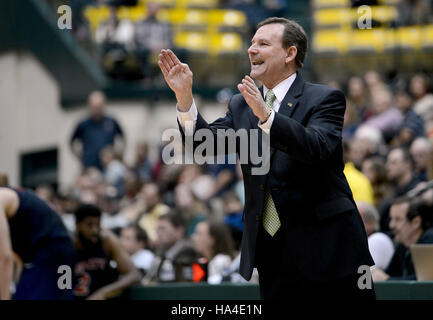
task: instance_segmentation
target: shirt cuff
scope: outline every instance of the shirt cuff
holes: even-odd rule
[[[258,126],[258,127],[262,129],[266,134],[269,134],[270,132],[271,127],[275,116],[275,112],[276,111],[272,110],[270,115],[268,119],[263,124],[259,119]]]
[[[192,104],[188,111],[184,112],[180,111],[178,107],[178,105],[176,105],[177,115],[179,122],[184,129],[186,121],[193,121],[195,124],[195,122],[197,119],[198,110],[197,110],[194,99],[193,100]]]

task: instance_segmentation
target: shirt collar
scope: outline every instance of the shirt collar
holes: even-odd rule
[[[296,78],[296,72],[293,73],[293,74],[284,80],[279,83],[272,89],[274,93],[279,104],[281,104],[282,101],[293,83]],[[265,98],[267,96],[266,95],[269,90],[264,84],[263,87],[263,94]]]

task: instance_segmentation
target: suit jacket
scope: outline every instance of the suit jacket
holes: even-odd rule
[[[360,265],[374,265],[369,252],[366,233],[349,186],[343,173],[344,165],[342,157],[342,130],[345,107],[345,98],[342,92],[323,85],[314,84],[304,81],[299,73],[282,102],[279,111],[275,115],[270,132],[270,169],[267,175],[253,175],[251,170],[254,166],[251,162],[241,165],[243,174],[245,191],[244,230],[242,239],[240,273],[248,281],[256,264],[256,240],[263,213],[265,190],[269,188],[281,222],[280,230],[288,244],[295,264],[308,280],[330,280],[356,273]],[[240,93],[231,98],[226,115],[209,124],[198,114],[195,130],[206,128],[211,130],[214,136],[218,135],[217,129],[258,129],[259,135],[264,134],[258,127],[258,120]],[[237,153],[240,147],[237,143]]]

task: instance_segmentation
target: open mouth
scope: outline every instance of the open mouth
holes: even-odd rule
[[[252,62],[252,65],[256,66],[259,65],[263,64],[265,62],[261,61],[256,61]]]

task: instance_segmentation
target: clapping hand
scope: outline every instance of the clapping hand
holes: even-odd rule
[[[266,121],[269,113],[269,109],[267,108],[264,100],[260,91],[255,84],[252,78],[248,76],[245,76],[240,84],[237,85],[238,89],[253,112],[255,116],[259,118],[261,122]]]
[[[188,111],[191,105],[193,100],[192,95],[192,88],[193,74],[190,69],[188,65],[180,62],[176,55],[169,49],[162,49],[159,55],[159,59],[158,64],[163,74],[165,81],[175,94],[178,102],[178,107],[180,111]]]

